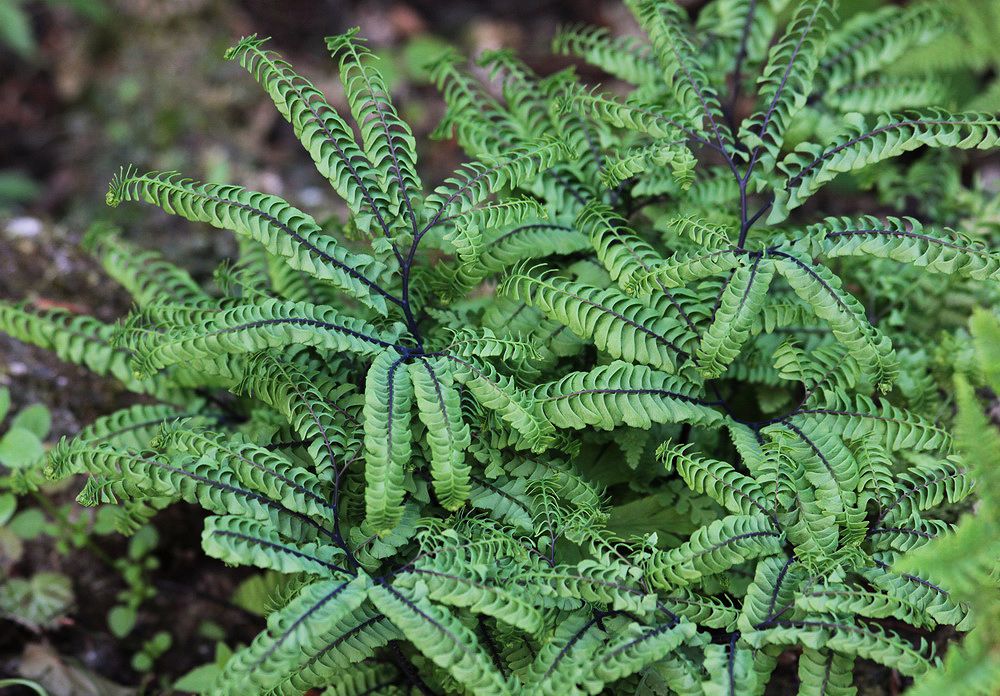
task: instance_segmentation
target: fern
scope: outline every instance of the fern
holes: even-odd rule
[[[116,326],[69,314],[0,305],[0,328],[157,400],[104,417],[53,448],[43,470],[52,478],[86,475],[79,501],[156,510],[182,500],[206,510],[202,548],[212,558],[288,575],[289,592],[268,615],[265,630],[229,659],[209,693],[548,693],[763,694],[795,662],[801,693],[850,693],[857,658],[918,678],[917,693],[957,678],[989,694],[996,674],[975,667],[990,652],[995,610],[994,492],[986,466],[996,449],[967,381],[997,388],[995,364],[975,364],[956,319],[937,318],[935,300],[961,321],[971,302],[995,302],[1000,259],[990,246],[995,207],[960,184],[956,160],[934,160],[952,184],[934,210],[972,209],[963,216],[927,214],[921,205],[877,216],[851,211],[850,195],[833,205],[822,189],[843,174],[905,190],[924,174],[901,175],[888,160],[921,148],[986,149],[999,143],[1000,125],[992,114],[943,110],[930,103],[943,92],[927,79],[894,80],[891,63],[946,30],[941,7],[928,3],[838,19],[836,3],[714,0],[695,19],[670,0],[630,1],[645,38],[613,38],[605,29],[568,28],[555,37],[555,48],[630,84],[630,90],[588,88],[572,70],[541,77],[504,50],[479,59],[497,89],[482,86],[451,50],[429,68],[447,103],[438,137],[455,137],[471,159],[431,191],[422,185],[415,138],[392,102],[386,80],[355,29],[328,41],[347,95],[344,115],[256,36],[228,51],[265,90],[349,213],[326,225],[275,196],[160,172],[121,171],[109,185],[108,204],[142,201],[238,236],[241,257],[220,269],[215,291],[106,228],[95,228],[86,243],[139,306]],[[938,626],[965,631],[979,627],[937,667]],[[955,355],[969,376],[958,380],[959,415],[953,427],[948,376]],[[972,337],[982,353],[993,350],[995,327],[977,314]],[[974,483],[980,510],[951,531],[950,521],[968,506]]]

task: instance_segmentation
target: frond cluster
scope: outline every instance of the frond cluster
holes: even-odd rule
[[[103,228],[92,232],[87,245],[136,299],[138,309],[117,325],[16,306],[0,306],[0,327],[163,402],[113,414],[56,447],[45,466],[49,476],[88,475],[80,502],[162,506],[183,499],[208,511],[201,544],[210,557],[292,576],[294,592],[250,645],[235,652],[209,693],[364,693],[589,694],[608,693],[763,694],[783,652],[795,652],[801,693],[854,693],[851,674],[859,657],[913,677],[939,674],[931,630],[996,620],[972,598],[978,586],[997,577],[986,542],[967,563],[941,568],[954,515],[976,486],[990,486],[972,392],[962,385],[956,447],[942,378],[954,358],[932,350],[939,331],[922,296],[989,302],[996,297],[1000,258],[982,228],[907,210],[876,216],[829,206],[828,185],[893,177],[890,159],[919,149],[984,150],[1000,143],[1000,122],[994,114],[936,108],[928,85],[878,81],[895,60],[943,31],[945,7],[925,2],[840,20],[833,0],[786,2],[715,0],[694,20],[671,0],[629,0],[645,38],[616,39],[603,30],[573,26],[555,37],[555,50],[587,61],[631,86],[628,92],[584,85],[572,69],[541,77],[504,50],[479,58],[498,90],[489,89],[450,51],[429,67],[448,107],[437,136],[454,137],[473,159],[432,191],[420,182],[414,136],[397,113],[374,57],[354,31],[327,40],[344,84],[349,113],[341,113],[261,40],[248,36],[228,52],[264,89],[351,214],[327,226],[276,196],[160,172],[121,171],[108,190],[109,205],[138,200],[239,236],[244,256],[220,273],[222,292],[202,290],[186,273]],[[995,536],[992,506],[955,533],[963,549]],[[986,639],[947,659],[948,674],[970,670]],[[988,346],[996,337],[977,323],[976,339]]]

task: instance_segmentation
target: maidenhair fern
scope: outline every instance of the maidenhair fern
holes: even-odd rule
[[[968,463],[953,447],[934,356],[921,350],[933,335],[908,326],[908,306],[880,306],[897,288],[881,278],[902,263],[988,298],[1000,276],[1000,259],[982,239],[933,218],[857,213],[814,195],[843,174],[877,172],[883,161],[922,148],[987,149],[1000,142],[1000,119],[928,106],[934,86],[872,83],[882,69],[944,27],[944,6],[920,4],[839,21],[834,1],[715,0],[695,20],[670,0],[630,2],[646,39],[615,39],[602,30],[570,28],[554,44],[635,86],[630,94],[584,86],[572,69],[541,78],[504,50],[480,58],[500,95],[477,82],[454,52],[443,55],[429,68],[449,107],[437,135],[456,138],[473,160],[430,192],[421,183],[413,134],[398,115],[374,60],[354,31],[328,40],[346,91],[351,121],[254,36],[228,51],[262,86],[351,213],[347,222],[323,224],[279,197],[234,186],[196,182],[177,173],[122,170],[111,183],[107,202],[143,201],[237,235],[243,254],[217,274],[218,291],[203,289],[184,272],[100,227],[87,242],[139,307],[115,328],[84,317],[3,306],[0,326],[16,337],[54,350],[162,403],[112,414],[54,448],[45,471],[52,477],[88,474],[81,503],[120,503],[126,531],[178,499],[208,510],[202,545],[209,556],[287,575],[283,599],[260,634],[222,667],[209,693],[398,693],[604,693],[763,694],[783,652],[797,651],[799,693],[853,693],[852,671],[858,657],[916,677],[936,663],[930,631],[941,625],[967,631],[974,617],[944,586],[902,567],[906,555],[949,529],[934,511],[962,503],[974,485]]]

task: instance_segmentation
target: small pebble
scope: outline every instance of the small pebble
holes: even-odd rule
[[[305,187],[299,193],[299,199],[302,204],[307,207],[319,207],[325,200],[325,196],[323,190],[318,187]]]
[[[7,235],[13,238],[33,238],[38,236],[43,231],[43,225],[42,221],[36,218],[25,216],[12,218],[8,223],[5,229]]]

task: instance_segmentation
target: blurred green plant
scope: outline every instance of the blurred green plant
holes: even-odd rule
[[[895,567],[901,572],[918,573],[952,589],[955,596],[972,607],[975,626],[962,642],[945,656],[944,663],[917,680],[908,696],[936,696],[947,693],[982,696],[994,696],[1000,692],[1000,432],[995,415],[1000,397],[1000,319],[991,312],[977,310],[969,322],[975,357],[974,370],[964,374],[960,372],[955,379],[959,413],[955,425],[956,444],[970,467],[976,483],[977,501],[975,509],[962,517],[953,531],[903,558]],[[990,418],[975,390],[976,386],[988,390]]]
[[[10,170],[2,170],[0,174],[0,216],[21,204],[26,203],[36,198],[43,188],[28,175],[18,171]]]
[[[129,540],[127,555],[113,561],[114,567],[119,571],[127,586],[117,594],[118,603],[109,610],[107,620],[109,628],[116,637],[123,638],[130,634],[135,626],[139,609],[143,602],[153,598],[156,594],[156,589],[151,580],[152,574],[159,566],[159,561],[153,554],[158,543],[158,533],[152,525],[144,525]]]
[[[171,646],[173,642],[172,635],[166,631],[159,631],[150,638],[143,642],[140,648],[133,656],[131,662],[131,666],[138,672],[145,673],[151,671],[155,663]]]
[[[31,690],[40,696],[49,696],[48,692],[39,684],[34,681],[26,679],[10,678],[8,679],[0,679],[0,688],[23,687]]]
[[[25,543],[49,537],[58,553],[65,555],[76,549],[85,549],[118,572],[125,584],[116,597],[118,603],[108,611],[107,620],[108,630],[119,639],[126,638],[135,627],[140,606],[157,594],[150,577],[160,564],[154,553],[158,543],[158,533],[152,525],[142,525],[129,540],[126,556],[112,559],[95,541],[95,537],[113,533],[122,522],[120,511],[112,506],[103,506],[92,512],[83,511],[71,501],[60,505],[52,499],[52,491],[34,489],[38,467],[45,457],[44,443],[51,427],[51,414],[42,404],[32,404],[15,414],[0,438],[0,560],[0,617],[15,621],[36,632],[56,628],[65,620],[75,601],[71,580],[62,573],[41,571],[26,578],[11,576],[6,571],[23,557]],[[151,640],[139,647],[133,658],[139,665],[150,665],[171,645],[169,640]],[[5,420],[11,402],[9,389],[0,388],[0,424]],[[18,494],[30,493],[22,499],[36,504],[21,506]]]
[[[38,403],[23,409],[13,416],[7,429],[0,436],[0,562],[0,618],[14,621],[36,632],[56,627],[60,624],[75,602],[71,582],[65,575],[53,572],[38,572],[27,578],[12,576],[9,571],[23,556],[25,542],[35,539],[45,533],[48,525],[44,514],[36,506],[19,509],[18,500],[14,493],[3,489],[4,483],[9,479],[10,473],[37,465],[45,456],[44,441],[52,424],[48,409]],[[10,391],[0,387],[0,424],[4,421],[10,409]]]
[[[30,0],[0,0],[0,48],[7,47],[21,57],[27,59],[34,58],[38,48],[31,17]],[[68,7],[83,18],[95,21],[103,21],[108,15],[109,9],[104,0],[43,0],[47,5]]]

